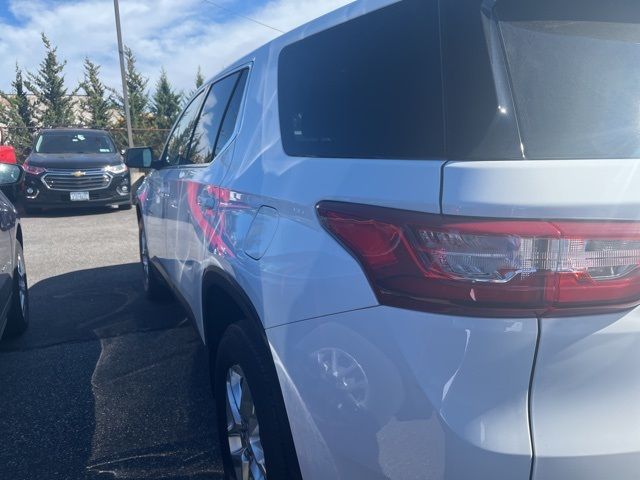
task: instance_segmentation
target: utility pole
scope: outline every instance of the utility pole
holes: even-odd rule
[[[117,37],[121,72],[123,93],[123,98],[129,146],[130,148],[134,146],[129,103],[129,98],[126,77],[124,54],[124,50],[123,46],[121,28],[119,6],[119,0],[114,0],[114,5],[116,24]]]

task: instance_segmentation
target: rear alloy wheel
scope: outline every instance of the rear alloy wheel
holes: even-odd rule
[[[226,404],[227,434],[230,453],[236,478],[243,480],[263,480],[267,478],[264,453],[260,437],[260,428],[250,387],[242,369],[239,365],[234,365],[227,371],[226,394]]]
[[[252,322],[243,320],[228,327],[222,337],[212,366],[219,438],[226,478],[230,480],[296,480],[301,478],[287,416],[273,361],[265,340],[261,338]]]
[[[27,328],[29,323],[29,295],[26,268],[22,246],[18,241],[16,244],[16,266],[14,272],[13,282],[12,303],[7,318],[6,335],[11,336],[17,336],[24,332]]]
[[[141,264],[143,269],[143,286],[148,299],[154,301],[167,301],[172,298],[169,290],[164,283],[164,281],[154,268],[150,261],[145,231],[142,222],[139,222],[139,244]]]

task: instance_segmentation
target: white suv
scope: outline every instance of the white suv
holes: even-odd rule
[[[209,348],[225,468],[230,479],[276,479],[591,480],[640,478],[640,195],[640,8],[636,0],[403,0],[359,1],[280,37],[225,70],[197,92],[175,126],[163,153],[137,193],[142,264],[149,296],[162,299],[169,287],[183,302]],[[129,166],[150,166],[149,149],[129,150]]]

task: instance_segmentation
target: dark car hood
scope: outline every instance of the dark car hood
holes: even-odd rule
[[[104,153],[100,154],[44,154],[32,153],[26,161],[31,165],[46,168],[75,169],[82,169],[102,167],[110,165],[117,165],[123,162],[119,153],[108,154]]]

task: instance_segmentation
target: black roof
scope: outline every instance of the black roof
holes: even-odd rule
[[[40,129],[39,133],[59,134],[68,133],[96,133],[109,135],[108,131],[101,129],[79,128],[48,128],[44,129]]]

